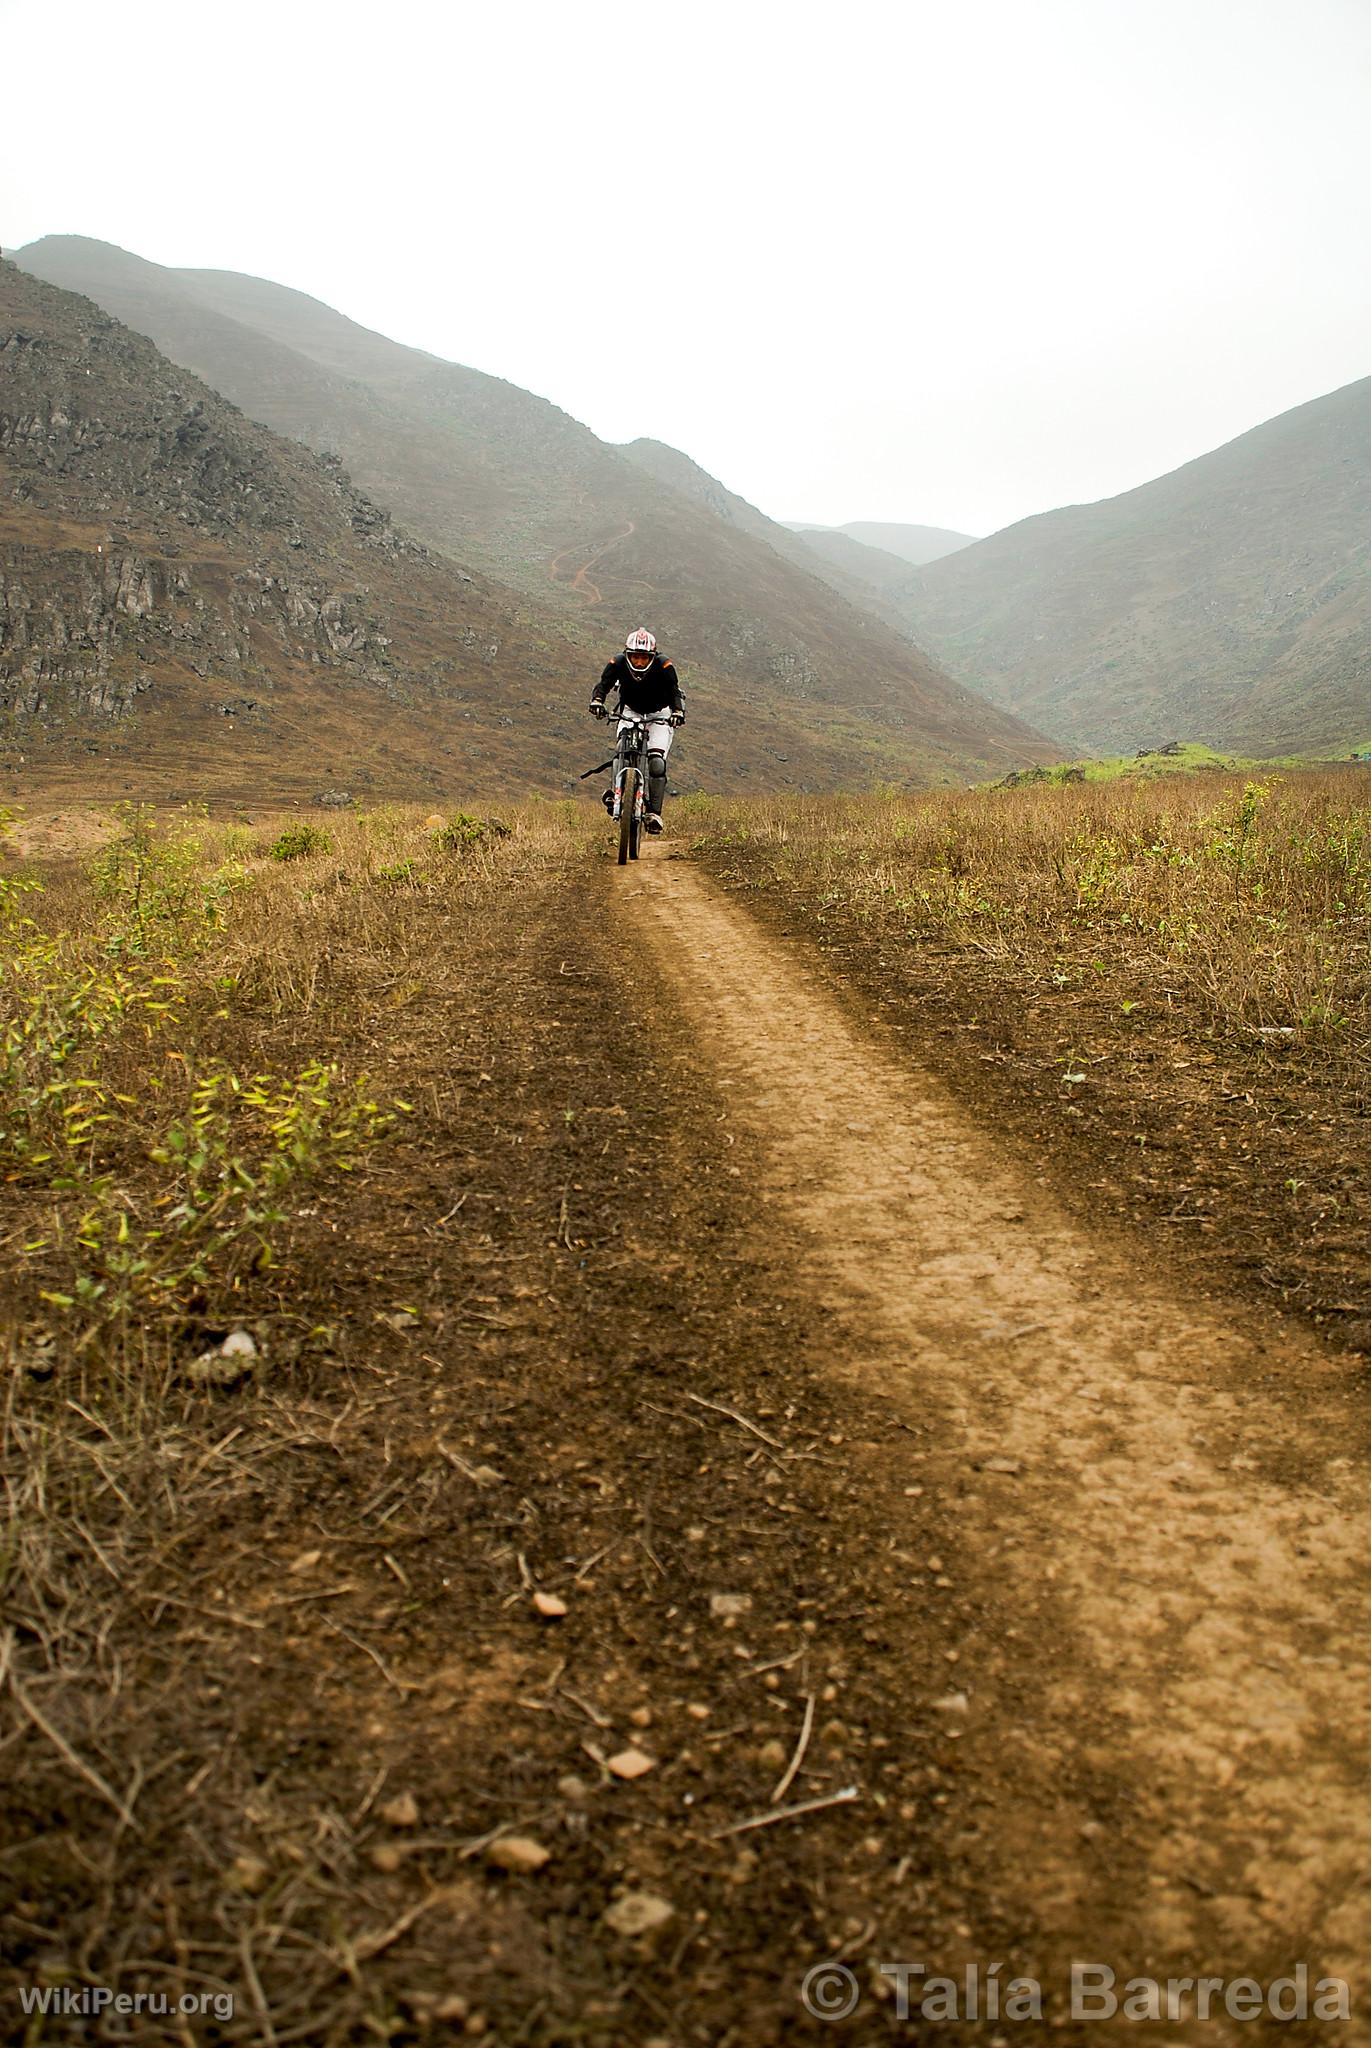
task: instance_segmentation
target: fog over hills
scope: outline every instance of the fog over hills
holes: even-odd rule
[[[1003,704],[1088,748],[1107,752],[1179,734],[1255,754],[1342,748],[1371,736],[1371,379],[1364,379],[1279,416],[1182,468],[1113,499],[1056,510],[1018,524],[919,570],[886,592],[887,610],[950,669]]]
[[[1054,746],[956,683],[860,599],[846,597],[800,556],[663,479],[544,400],[496,378],[391,342],[297,291],[233,273],[168,269],[82,237],[49,237],[19,253],[27,270],[89,295],[269,428],[340,456],[350,472],[423,543],[514,593],[516,601],[581,650],[564,681],[571,703],[628,626],[647,620],[681,664],[701,732],[760,787],[859,784],[875,774],[903,781],[957,778],[1052,755]],[[702,768],[708,760],[692,733],[684,757]]]
[[[792,530],[811,536],[842,536],[917,566],[934,561],[972,543],[975,536],[937,527],[886,522],[856,521],[837,527],[828,527],[807,522],[787,522]]]

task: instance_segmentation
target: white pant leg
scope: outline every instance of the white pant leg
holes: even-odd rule
[[[664,707],[657,712],[648,715],[648,751],[660,751],[664,757],[669,754],[676,730],[670,723],[671,713],[669,707]],[[625,718],[620,720],[617,730],[620,734],[633,723],[633,719]]]

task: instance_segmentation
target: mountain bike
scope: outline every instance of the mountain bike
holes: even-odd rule
[[[614,775],[611,815],[619,824],[618,865],[638,859],[646,800],[646,758],[649,721],[640,715],[621,709],[618,715],[623,724],[619,734],[613,763]]]

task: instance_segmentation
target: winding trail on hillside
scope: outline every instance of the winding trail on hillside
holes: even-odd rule
[[[636,522],[628,521],[623,529],[587,554],[583,554],[580,544],[560,551],[550,564],[549,573],[552,581],[584,598],[591,605],[602,603],[602,592],[590,578],[589,571],[597,565],[605,555],[636,532]],[[574,560],[576,567],[567,568]]]
[[[1297,1961],[1353,1979],[1371,1952],[1371,1573],[1371,1491],[1353,1444],[1346,1393],[1299,1336],[1266,1332],[1246,1309],[1173,1291],[1139,1243],[1085,1233],[1032,1175],[928,1078],[859,1023],[785,942],[771,936],[689,860],[656,849],[622,880],[618,914],[648,945],[657,975],[683,1002],[699,1059],[733,1103],[728,1128],[751,1155],[758,1233],[788,1247],[839,1324],[823,1363],[847,1384],[881,1392],[904,1422],[888,1449],[910,1484],[941,1499],[987,1621],[969,1633],[945,1712],[995,1817],[980,1854],[987,1883],[1026,1889],[1045,1940],[1060,1956],[1105,1954],[1137,1969],[1282,1973]],[[1279,1391],[1294,1374],[1315,1382],[1314,1403],[1292,1414]],[[962,1590],[928,1567],[931,1607]],[[1112,1790],[1115,1821],[1092,1823],[1103,1787]],[[1227,2039],[1221,2018],[1192,2038]],[[1358,2019],[1339,2038],[1367,2039]]]

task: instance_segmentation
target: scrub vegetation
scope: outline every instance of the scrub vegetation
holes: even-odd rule
[[[915,1034],[918,1054],[1066,1157],[1073,1178],[1089,1148],[1106,1178],[1096,1184],[1123,1212],[1222,1240],[1241,1269],[1284,1298],[1357,1331],[1365,1329],[1363,1246],[1371,1205],[1363,1158],[1371,1033],[1371,812],[1362,768],[1316,772],[1118,776],[1101,784],[1053,781],[918,798],[824,799],[696,806],[697,851],[766,912],[809,934],[852,983]]]

